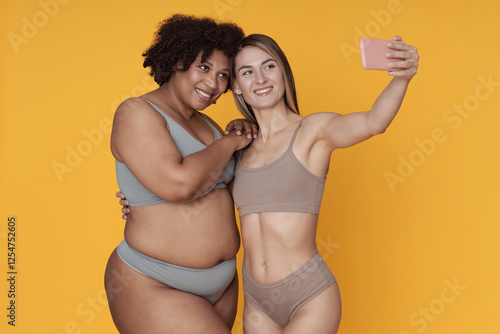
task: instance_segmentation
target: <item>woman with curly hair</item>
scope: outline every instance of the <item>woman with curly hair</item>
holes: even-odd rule
[[[130,206],[124,233],[124,239],[111,255],[105,272],[105,284],[111,313],[115,324],[120,333],[229,333],[235,318],[238,290],[235,257],[240,245],[232,198],[227,185],[232,178],[234,169],[233,153],[249,144],[255,128],[239,123],[230,127],[239,130],[222,137],[222,130],[207,116],[199,112],[214,103],[229,88],[229,60],[243,36],[242,29],[232,23],[215,23],[212,19],[180,15],[175,15],[161,23],[152,46],[144,53],[144,67],[150,67],[150,73],[159,85],[157,89],[138,97],[125,100],[116,110],[111,137],[111,151],[116,160],[116,172],[120,190],[126,196]]]

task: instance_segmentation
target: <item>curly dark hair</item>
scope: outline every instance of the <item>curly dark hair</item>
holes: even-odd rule
[[[169,80],[174,71],[187,71],[198,55],[202,50],[202,56],[201,61],[204,62],[213,53],[214,49],[218,49],[230,58],[236,52],[239,41],[244,37],[243,31],[240,27],[233,23],[217,23],[213,19],[206,17],[198,17],[180,14],[176,14],[161,22],[155,36],[154,43],[142,54],[145,58],[143,65],[145,68],[150,67],[150,74],[160,86]],[[179,61],[183,64],[183,68],[177,68]]]

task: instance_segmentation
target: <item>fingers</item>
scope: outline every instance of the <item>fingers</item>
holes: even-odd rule
[[[257,138],[258,132],[258,125],[254,123],[250,123],[252,124],[252,130],[253,138]]]
[[[252,138],[247,135],[243,136],[244,135],[238,135],[234,132],[232,132],[226,136],[233,140],[236,145],[235,151],[238,150],[239,150],[245,147],[252,142],[253,138]]]
[[[225,134],[229,134],[231,131],[235,131],[237,135],[241,135],[243,126],[242,124],[243,124],[241,119],[237,119],[232,121],[226,126]]]
[[[123,205],[122,210],[122,214],[123,212],[122,218],[123,220],[127,220],[128,216],[130,212],[130,210],[128,206],[128,203],[127,206]],[[120,203],[121,205],[121,200]]]
[[[123,213],[122,218],[122,219],[127,220],[128,216],[128,215],[130,212],[129,206],[130,204],[128,200],[126,199],[124,194],[120,191],[119,190],[116,194],[115,193],[116,197],[120,198],[119,204],[122,206],[121,212]]]
[[[410,68],[403,70],[401,70],[401,69],[389,72],[388,73],[393,76],[396,77],[410,78],[416,75],[417,71],[417,67],[410,67]]]
[[[117,195],[116,196],[120,198],[119,204],[125,208],[128,208],[129,204],[130,205],[129,201],[125,198],[124,194],[120,192],[119,192],[115,194]],[[123,212],[123,209],[122,210]]]
[[[386,54],[387,59],[394,59],[395,61],[388,64],[389,68],[394,69],[394,71],[390,71],[389,74],[396,77],[400,77],[411,78],[417,73],[419,56],[417,48],[411,45],[409,45],[403,42],[401,36],[398,35],[393,38],[393,41],[397,41],[397,43],[388,43],[387,45],[390,49],[395,50]]]
[[[229,134],[232,130],[232,122],[231,122],[229,123],[228,123],[224,132],[225,134]]]
[[[125,199],[121,199],[119,202],[120,205],[126,207],[124,206],[128,207],[130,205],[129,201]]]
[[[226,135],[232,132],[233,130],[237,135],[241,135],[246,132],[246,137],[249,139],[256,138],[257,136],[258,128],[256,124],[252,123],[245,119],[238,119],[231,121],[227,126],[225,132]]]
[[[417,48],[411,45],[407,44],[403,42],[400,36],[397,36],[393,38],[394,43],[389,42],[387,45],[390,49],[397,50],[393,52],[390,53],[393,54],[398,54],[399,51],[399,55],[396,55],[392,57],[395,58],[404,58],[406,57],[401,57],[401,54],[405,52],[408,54],[417,54]]]
[[[234,130],[235,126],[235,124],[236,120],[232,120],[234,121],[229,122],[226,127],[225,132],[225,134],[229,134],[230,132]]]
[[[408,77],[410,78],[414,76],[417,72],[418,67],[418,63],[417,61],[409,60],[404,60],[406,61],[402,61],[390,63],[388,65],[390,69],[392,70],[387,73],[390,75],[398,77]]]
[[[392,69],[401,69],[418,68],[418,57],[414,57],[410,55],[410,56],[403,57],[405,56],[395,57],[395,61],[391,62],[388,63],[388,67]],[[394,58],[392,57],[387,57],[390,58]]]
[[[417,54],[417,50],[414,46],[410,45],[407,44],[401,41],[402,42],[388,43],[387,46],[391,49],[395,51],[389,53],[393,54],[400,54],[404,53],[411,54]],[[398,57],[397,55],[394,57]]]
[[[256,138],[257,136],[258,129],[256,124],[246,121],[244,124],[244,130],[247,135],[248,140],[249,139]]]
[[[241,123],[239,124],[237,120],[236,120],[229,122],[230,123],[226,126],[226,130],[224,132],[227,136],[231,131],[240,132],[237,134],[241,134]]]

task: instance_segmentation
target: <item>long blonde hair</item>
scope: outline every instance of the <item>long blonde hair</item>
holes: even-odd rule
[[[254,46],[259,48],[268,53],[271,57],[275,59],[283,74],[285,86],[285,92],[284,96],[286,106],[296,114],[300,114],[297,101],[296,91],[293,74],[287,58],[279,46],[271,37],[260,34],[251,34],[240,41],[237,52],[230,58],[231,78],[231,87],[233,87],[236,78],[235,63],[236,56],[247,46]],[[235,102],[238,108],[244,117],[252,122],[257,123],[254,113],[250,105],[247,104],[241,94],[236,94],[233,88],[232,91]]]

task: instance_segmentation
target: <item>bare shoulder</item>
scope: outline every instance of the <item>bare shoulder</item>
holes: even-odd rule
[[[114,116],[111,138],[113,142],[120,138],[121,140],[125,139],[134,138],[135,141],[139,138],[145,138],[153,135],[155,136],[167,134],[169,130],[168,124],[163,116],[151,106],[151,105],[141,98],[134,97],[124,100],[118,107]]]
[[[330,155],[335,146],[333,143],[331,138],[337,134],[342,127],[343,115],[335,112],[318,112],[309,115],[303,119],[304,134],[303,138],[311,143],[312,146],[319,144],[317,147],[319,147]]]
[[[127,124],[141,124],[146,123],[149,121],[156,121],[162,117],[152,106],[143,99],[138,97],[132,97],[123,101],[118,107],[115,113],[114,120],[114,125]]]

